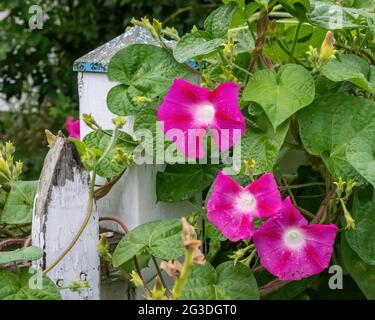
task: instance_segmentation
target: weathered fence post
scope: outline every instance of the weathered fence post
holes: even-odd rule
[[[179,217],[194,209],[188,202],[173,204],[157,203],[156,199],[155,182],[157,172],[164,169],[164,166],[146,165],[135,165],[129,169],[106,197],[97,202],[99,215],[109,215],[116,216],[124,221],[130,229],[148,221],[166,218]],[[104,129],[114,129],[111,119],[115,117],[108,109],[106,105],[106,98],[109,91],[116,83],[109,81],[106,73],[109,62],[113,55],[121,49],[132,44],[141,43],[157,45],[157,43],[147,31],[140,27],[133,27],[123,34],[75,61],[73,70],[78,71],[78,84],[81,120],[84,113],[90,113]],[[127,117],[128,123],[124,129],[132,135],[133,117]],[[81,137],[85,136],[91,130],[81,121]],[[114,224],[104,224],[110,229],[122,232]]]
[[[32,230],[32,244],[43,248],[45,255],[35,266],[44,269],[54,262],[69,245],[81,226],[85,216],[89,198],[89,188],[90,178],[88,173],[83,169],[74,145],[67,141],[60,132],[53,146],[47,155],[39,182],[34,208]],[[91,287],[78,293],[67,290],[62,290],[63,299],[99,299],[100,262],[97,250],[97,246],[99,235],[99,225],[97,212],[94,210],[88,225],[77,243],[57,266],[47,274],[61,287],[67,287],[73,280],[87,280]]]

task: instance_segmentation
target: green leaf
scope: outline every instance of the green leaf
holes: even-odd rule
[[[141,255],[137,256],[137,261],[138,265],[141,270],[149,266],[150,259],[151,259],[150,255],[146,254]],[[129,274],[134,270],[137,270],[135,264],[134,259],[130,259],[125,263],[120,266],[123,270]]]
[[[228,38],[227,34],[234,15],[239,6],[232,2],[220,7],[213,11],[207,18],[204,23],[205,31],[198,31],[187,34],[182,37],[177,44],[173,54],[176,60],[181,63],[184,63],[190,59],[195,58],[209,54],[213,52],[226,43]]]
[[[0,271],[0,300],[61,300],[60,290],[53,282],[51,279],[44,275],[40,275],[42,278],[41,288],[33,288],[32,285],[37,285],[38,280],[33,280],[39,276],[36,272],[28,267],[20,268],[19,273],[12,273],[8,271]]]
[[[369,265],[359,258],[355,252],[348,245],[344,236],[341,236],[341,253],[344,266],[351,276],[355,281],[367,299],[371,300],[375,300],[375,285],[374,287],[375,279],[375,266]]]
[[[313,10],[309,15],[309,19],[310,23],[319,27],[329,30],[341,30],[339,29],[358,27],[360,26],[360,18],[363,11],[357,9],[342,7],[344,6],[335,5],[335,3],[329,3],[321,1],[314,0],[312,3]]]
[[[298,113],[298,118],[301,138],[305,147],[310,154],[321,156],[325,164],[335,179],[341,177],[345,180],[352,178],[361,184],[365,181],[358,172],[348,160],[346,150],[351,143],[368,135],[368,130],[374,126],[375,122],[375,103],[370,100],[359,97],[350,96],[340,93],[319,97],[312,105]],[[375,141],[371,140],[368,148],[373,147]]]
[[[309,105],[314,100],[315,94],[315,86],[313,78],[307,70],[301,66],[293,64],[289,64],[281,67],[278,72],[267,70],[262,70],[255,73],[245,88],[243,98],[248,101],[253,101],[259,104],[264,110],[275,129],[297,111]]]
[[[218,169],[212,166],[185,164],[187,165],[178,164],[176,165],[168,165],[165,171],[157,173],[156,188],[157,200],[165,202],[176,202],[190,199],[210,186],[216,176]]]
[[[235,34],[234,39],[236,43],[234,47],[234,54],[236,55],[241,53],[248,52],[252,51],[255,47],[255,43],[253,38],[249,30],[247,29],[241,29]]]
[[[369,201],[359,200],[358,197],[355,197],[352,213],[354,219],[356,223],[356,230],[346,230],[345,235],[347,242],[349,245],[364,262],[371,265],[375,265],[375,207],[373,202]]]
[[[159,99],[164,96],[172,84],[173,80],[177,77],[183,78],[188,72],[187,68],[180,64],[163,48],[151,45],[141,44],[133,44],[121,50],[113,56],[108,67],[108,76],[109,80],[118,82],[124,86],[112,88],[108,96],[107,101],[109,105],[109,109],[113,112],[120,115],[127,115],[133,112],[135,107],[132,103],[132,99],[136,96],[144,96],[151,99]]]
[[[178,42],[174,51],[174,57],[178,62],[183,63],[193,58],[209,54],[213,52],[218,48],[226,43],[226,38],[212,38],[208,32],[204,31],[199,31],[184,35]]]
[[[215,269],[212,265],[207,262],[203,265],[194,267],[182,295],[182,299],[191,300],[258,300],[259,296],[257,284],[255,279],[250,269],[241,263],[234,264],[232,260],[221,264]]]
[[[43,255],[43,251],[40,247],[30,246],[32,247],[23,248],[12,251],[6,252],[0,252],[0,264],[2,264],[19,261],[23,260],[32,261],[40,259]]]
[[[118,85],[112,88],[111,88],[107,96],[107,105],[109,110],[113,113],[117,115],[126,116],[135,114],[138,108],[133,105],[128,96],[128,90],[129,86],[123,85]]]
[[[232,20],[233,16],[237,9],[237,4],[232,2],[228,4],[220,7],[211,12],[211,13],[207,18],[204,23],[204,28],[210,35],[212,39],[217,38],[222,38],[226,37]]]
[[[241,159],[248,160],[252,159],[255,160],[256,168],[256,175],[266,172],[272,172],[274,166],[277,160],[280,149],[284,141],[289,128],[289,121],[286,121],[279,126],[275,132],[270,122],[264,113],[257,119],[257,127],[252,127],[248,128],[241,141]]]
[[[11,189],[6,202],[3,212],[1,216],[1,222],[8,224],[27,224],[32,222],[32,214],[35,196],[37,188],[37,181],[17,181],[11,183]]]
[[[320,70],[322,75],[335,82],[348,81],[371,93],[375,93],[375,82],[373,83],[370,82],[370,67],[367,61],[355,55],[349,54],[340,55],[338,59],[333,59],[324,64]]]
[[[364,128],[360,135],[353,138],[348,145],[346,150],[346,154],[348,161],[358,173],[374,186],[375,186],[375,122],[373,118],[373,122],[368,124],[366,128]]]
[[[182,227],[179,219],[171,219],[167,220],[153,221],[139,226],[124,236],[116,248],[113,254],[113,264],[115,268],[125,263],[137,255],[146,252],[155,257],[165,260],[175,259],[183,255],[184,251],[181,235]]]
[[[126,154],[132,154],[134,147],[135,149],[136,144],[133,139],[130,135],[124,132],[120,131],[119,134],[118,139],[115,145],[97,168],[97,174],[102,177],[106,178],[110,178],[119,175],[125,168],[125,167],[117,163],[111,161],[115,153],[117,148],[122,148]],[[83,141],[88,147],[93,148],[98,148],[103,154],[107,147],[110,143],[112,132],[111,130],[105,130],[106,134],[102,131],[94,131],[90,133],[84,137]]]

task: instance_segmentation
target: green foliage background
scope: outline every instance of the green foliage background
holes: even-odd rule
[[[36,179],[39,175],[43,159],[47,150],[43,129],[47,128],[55,132],[63,127],[67,115],[77,115],[78,101],[76,75],[72,70],[74,60],[102,44],[121,34],[129,24],[132,17],[148,16],[157,18],[182,32],[187,32],[192,25],[202,26],[204,19],[213,8],[220,3],[216,0],[160,0],[156,1],[142,0],[87,0],[83,1],[65,0],[1,0],[0,11],[9,11],[9,15],[0,22],[0,93],[8,99],[24,97],[20,112],[0,112],[0,140],[13,140],[18,149],[16,157],[25,159],[25,179]],[[41,30],[30,30],[28,25],[30,17],[29,8],[35,4],[42,6],[44,14],[48,17]]]

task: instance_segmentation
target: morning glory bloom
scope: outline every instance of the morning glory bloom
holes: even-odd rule
[[[66,129],[69,135],[68,137],[73,138],[79,140],[80,138],[80,121],[78,120],[73,120],[75,119],[71,116],[69,116],[66,121],[65,126]]]
[[[279,213],[267,221],[258,229],[254,233],[253,238],[262,266],[271,273],[276,276],[281,280],[298,280],[318,274],[328,267],[333,251],[333,247],[338,227],[333,224],[326,225],[322,224],[308,224],[307,220],[303,217],[293,205],[290,198],[286,198]]]
[[[254,231],[253,222],[254,217],[261,219],[269,218],[275,214],[282,204],[281,197],[275,179],[271,173],[266,173],[245,187],[243,187],[223,172],[220,171],[214,183],[213,191],[209,199],[207,206],[207,219],[218,228],[226,238],[234,242],[242,240],[249,240],[252,236]]]
[[[176,148],[186,156],[190,158],[204,158],[204,149],[202,141],[208,129],[211,131],[216,144],[219,150],[224,152],[230,149],[235,143],[239,141],[244,133],[246,127],[244,118],[240,110],[238,102],[238,98],[240,86],[231,82],[225,82],[220,84],[216,89],[212,91],[181,79],[176,79],[173,83],[157,112],[158,120],[162,122],[162,130],[170,139],[176,143]]]

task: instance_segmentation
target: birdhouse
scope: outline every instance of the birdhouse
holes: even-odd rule
[[[164,165],[132,165],[125,173],[112,189],[108,195],[97,202],[98,211],[101,216],[115,216],[123,220],[130,230],[139,225],[149,221],[167,218],[179,217],[194,210],[188,202],[171,204],[167,203],[158,203],[156,197],[156,175],[158,171],[164,169]],[[108,65],[113,55],[121,49],[133,44],[147,44],[158,45],[146,29],[139,27],[133,27],[123,34],[101,46],[75,61],[73,69],[78,72],[78,87],[82,138],[92,130],[82,121],[82,114],[91,113],[98,123],[105,129],[113,129],[113,124],[111,120],[116,116],[107,109],[106,100],[109,90],[118,84],[108,80],[107,71]],[[133,134],[133,117],[127,117],[127,123],[124,129],[128,134]],[[120,231],[114,224],[107,224],[108,228]]]

